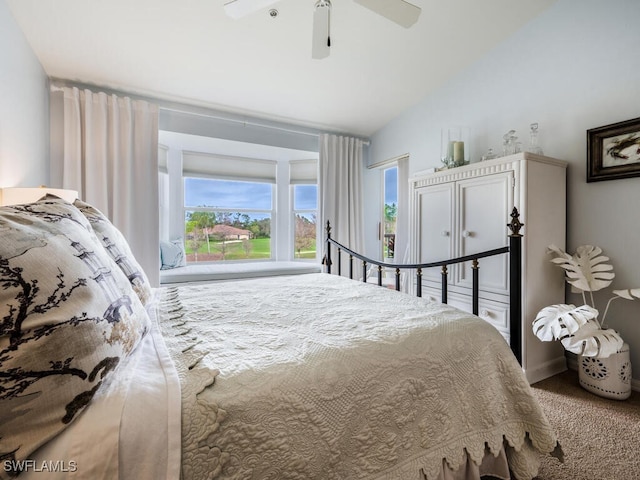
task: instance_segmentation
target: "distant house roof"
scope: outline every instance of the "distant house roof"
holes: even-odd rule
[[[230,236],[250,236],[251,232],[248,230],[237,228],[229,225],[223,224],[218,224],[213,227],[208,229],[208,233],[212,235],[218,235],[227,237]]]

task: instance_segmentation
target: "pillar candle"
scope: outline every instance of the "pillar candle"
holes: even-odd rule
[[[464,142],[460,141],[455,141],[457,142],[453,142],[453,159],[456,164],[460,164],[464,162]]]

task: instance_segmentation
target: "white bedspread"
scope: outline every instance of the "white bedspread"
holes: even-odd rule
[[[453,470],[469,457],[479,464],[487,446],[497,455],[505,439],[512,448],[507,450],[516,478],[532,478],[537,472],[537,464],[519,453],[529,441],[539,452],[553,452],[558,443],[516,361],[500,334],[488,323],[453,308],[389,290],[324,274],[304,275],[162,289],[166,311],[160,325],[183,382],[183,414],[183,479],[199,480],[217,477],[227,479],[420,479],[422,469],[428,479],[436,478],[442,469],[443,458]]]

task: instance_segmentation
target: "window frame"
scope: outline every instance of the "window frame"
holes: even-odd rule
[[[178,240],[186,241],[186,212],[201,211],[225,211],[261,214],[271,217],[270,246],[270,258],[247,259],[239,258],[232,260],[206,262],[212,265],[223,263],[229,265],[234,262],[286,262],[295,260],[293,208],[289,185],[303,183],[318,184],[319,153],[312,149],[303,151],[290,148],[264,145],[256,149],[254,144],[247,143],[246,147],[224,139],[199,135],[191,136],[161,129],[159,141],[159,169],[168,173],[169,181],[168,192],[164,192],[162,203],[168,207],[159,212],[168,226],[161,231],[161,240],[170,242]],[[187,206],[185,200],[185,177],[269,183],[273,186],[271,210],[253,209]],[[316,251],[316,259],[320,258],[321,252]],[[320,239],[316,239],[317,251]],[[199,203],[197,198],[191,203]]]
[[[247,213],[262,214],[269,215],[270,219],[270,228],[269,247],[270,255],[268,259],[255,259],[225,260],[202,262],[187,262],[187,264],[215,264],[237,262],[254,262],[275,261],[275,239],[277,236],[274,226],[277,217],[276,212],[277,197],[276,184],[262,180],[253,180],[248,177],[240,179],[235,178],[231,179],[223,176],[205,175],[200,175],[196,176],[183,174],[181,179],[183,192],[182,199],[182,215],[183,223],[184,241],[186,244],[186,218],[187,212],[195,212],[199,211],[217,213]],[[190,207],[186,205],[186,180],[189,178],[215,180],[235,182],[239,182],[269,184],[271,188],[271,209],[253,209],[233,207],[204,207],[198,206]]]
[[[290,240],[290,249],[293,261],[311,261],[316,262],[319,258],[320,252],[319,248],[322,236],[321,235],[321,227],[318,223],[319,219],[319,193],[318,182],[314,183],[308,182],[297,182],[290,184],[290,218],[289,223],[291,231]],[[316,254],[314,258],[296,258],[295,244],[296,226],[296,214],[315,214],[316,220]],[[312,185],[316,187],[316,209],[296,209],[295,200],[295,188],[298,186],[307,186]]]
[[[297,261],[318,262],[321,254],[319,247],[322,237],[322,230],[316,223],[316,254],[314,258],[297,258],[295,250],[295,214],[315,214],[317,223],[319,216],[319,183],[308,178],[300,180],[290,178],[291,164],[295,162],[316,162],[316,167],[318,159],[313,160],[282,160],[277,162],[276,176],[273,182],[267,181],[262,177],[258,178],[218,175],[209,173],[195,174],[191,171],[187,173],[184,169],[180,169],[180,202],[179,206],[181,230],[186,249],[186,212],[205,211],[214,213],[223,212],[232,212],[261,214],[270,215],[271,220],[270,239],[270,258],[260,259],[245,259],[202,262],[189,262],[189,264],[210,264],[240,262]],[[271,210],[239,208],[186,206],[186,178],[198,178],[215,180],[264,183],[271,184]],[[303,209],[295,210],[294,190],[296,185],[316,185],[316,209]]]
[[[386,172],[392,169],[396,169],[396,209],[398,209],[399,205],[398,190],[399,192],[398,177],[398,166],[397,162],[393,162],[381,167],[381,203],[379,227],[379,234],[380,252],[381,258],[385,261],[392,261],[395,256],[395,250],[394,253],[394,257],[385,257],[385,236],[386,214],[385,210],[386,202]],[[398,211],[396,210],[396,230],[397,228]],[[394,234],[394,244],[395,242],[395,236],[396,232]]]

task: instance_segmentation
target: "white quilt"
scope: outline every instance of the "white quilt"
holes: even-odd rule
[[[537,472],[537,463],[521,452],[530,444],[541,453],[560,452],[556,439],[516,361],[500,334],[487,323],[455,308],[323,273],[162,289],[164,309],[161,327],[179,372],[183,388],[183,475],[185,480],[220,479],[394,479],[419,479],[423,470],[429,480],[438,477],[444,461],[454,470],[469,457],[479,464],[487,446],[497,455],[505,440],[511,447],[507,451],[516,479],[532,478]]]

